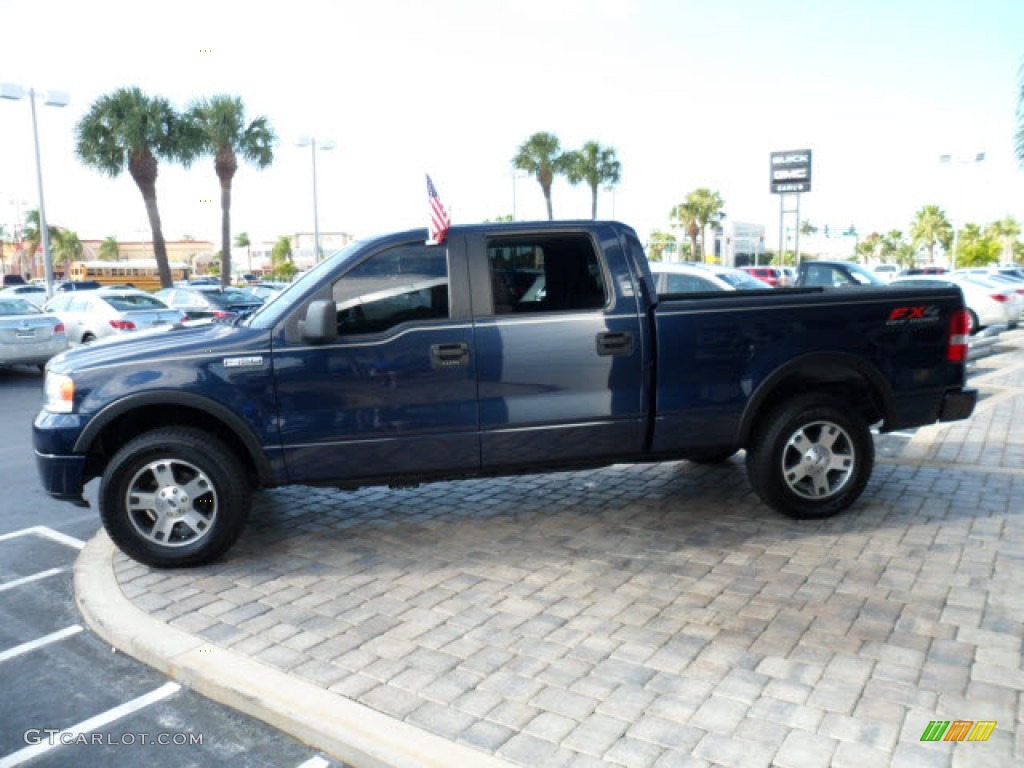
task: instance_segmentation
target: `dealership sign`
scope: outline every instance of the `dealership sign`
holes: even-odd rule
[[[771,152],[771,169],[770,182],[771,192],[776,194],[808,192],[811,188],[811,149]]]

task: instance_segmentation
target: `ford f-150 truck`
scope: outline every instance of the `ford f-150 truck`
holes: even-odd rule
[[[977,393],[965,387],[967,320],[958,289],[800,289],[657,295],[640,242],[632,229],[617,221],[453,226],[443,244],[427,244],[422,229],[357,242],[319,264],[254,314],[234,323],[172,328],[77,348],[49,362],[42,409],[34,421],[34,446],[42,485],[54,496],[83,504],[83,484],[98,476],[100,516],[112,540],[129,556],[158,568],[206,563],[227,551],[245,526],[253,490],[293,483],[344,488],[668,460],[719,461],[745,448],[748,481],[767,504],[798,519],[831,516],[856,501],[873,471],[871,424],[889,430],[965,418],[972,414]]]

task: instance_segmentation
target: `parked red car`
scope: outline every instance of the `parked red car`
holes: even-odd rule
[[[764,282],[773,287],[779,287],[782,280],[782,274],[779,269],[771,267],[758,267],[747,266],[739,268],[752,276]]]

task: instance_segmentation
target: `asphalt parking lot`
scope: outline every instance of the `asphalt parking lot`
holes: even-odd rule
[[[200,766],[323,768],[341,765],[259,721],[207,699],[163,674],[119,652],[87,628],[76,608],[72,587],[72,570],[87,538],[93,537],[99,525],[95,511],[83,510],[48,499],[35,482],[31,445],[25,430],[40,399],[41,376],[32,369],[0,370],[0,419],[6,438],[0,448],[0,689],[0,768],[82,765],[135,766],[145,763],[153,768]]]
[[[984,396],[973,419],[881,438],[875,475],[857,507],[831,521],[795,522],[763,508],[748,486],[740,457],[719,466],[669,463],[521,478],[443,483],[405,490],[371,489],[350,493],[296,487],[260,493],[250,527],[225,561],[193,571],[154,571],[113,553],[102,535],[92,542],[78,600],[90,618],[90,588],[101,593],[100,620],[109,639],[196,686],[270,720],[353,765],[686,766],[1004,766],[1024,764],[1022,641],[1024,634],[1024,536],[1019,525],[1024,476],[1024,333],[1002,336],[992,355],[977,362],[971,378]],[[380,750],[347,744],[331,714],[379,723]],[[402,748],[418,734],[427,740],[412,754]]]

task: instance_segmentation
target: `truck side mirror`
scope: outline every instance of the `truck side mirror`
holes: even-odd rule
[[[304,319],[300,321],[300,334],[305,341],[318,342],[331,342],[337,338],[337,310],[336,303],[332,300],[314,300],[308,307]]]

